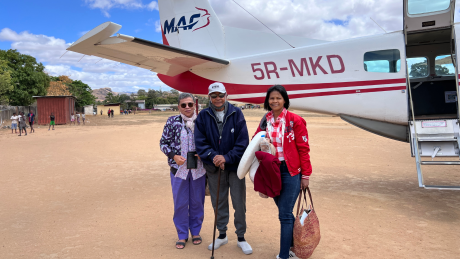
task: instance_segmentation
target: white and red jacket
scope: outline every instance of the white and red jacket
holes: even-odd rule
[[[284,158],[291,176],[294,176],[301,173],[303,179],[308,179],[312,172],[312,168],[309,154],[310,150],[309,143],[308,134],[306,126],[306,121],[298,115],[291,112],[287,111],[284,128],[283,147]],[[254,136],[261,131],[265,130],[261,128],[267,119],[265,116],[262,120]]]

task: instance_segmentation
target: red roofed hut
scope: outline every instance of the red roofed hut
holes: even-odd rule
[[[76,98],[73,96],[34,96],[37,101],[37,112],[36,116],[37,118],[36,123],[41,125],[45,125],[50,123],[50,119],[49,117],[51,113],[54,113],[55,119],[55,124],[60,125],[70,123],[70,115],[75,112],[75,102]]]

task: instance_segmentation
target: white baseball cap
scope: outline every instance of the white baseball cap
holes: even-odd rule
[[[209,86],[208,91],[208,95],[214,92],[226,93],[226,91],[225,87],[222,83],[218,82],[214,82],[216,83],[213,83]]]

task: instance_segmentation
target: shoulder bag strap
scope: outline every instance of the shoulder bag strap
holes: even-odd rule
[[[314,208],[314,207],[311,193],[309,187],[307,187],[306,190],[308,193],[313,210]],[[306,196],[305,191],[304,190],[304,198],[306,199],[305,195]]]
[[[299,195],[298,203],[297,207],[297,211],[296,216],[298,216],[300,211],[300,206],[302,198],[302,192],[300,192]]]

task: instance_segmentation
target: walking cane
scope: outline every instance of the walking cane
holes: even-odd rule
[[[212,254],[211,259],[214,259],[214,250],[216,230],[217,219],[218,211],[219,200],[220,186],[221,175],[222,169],[219,168],[218,177],[217,194],[216,200],[215,215],[214,225],[213,234],[212,252]]]

